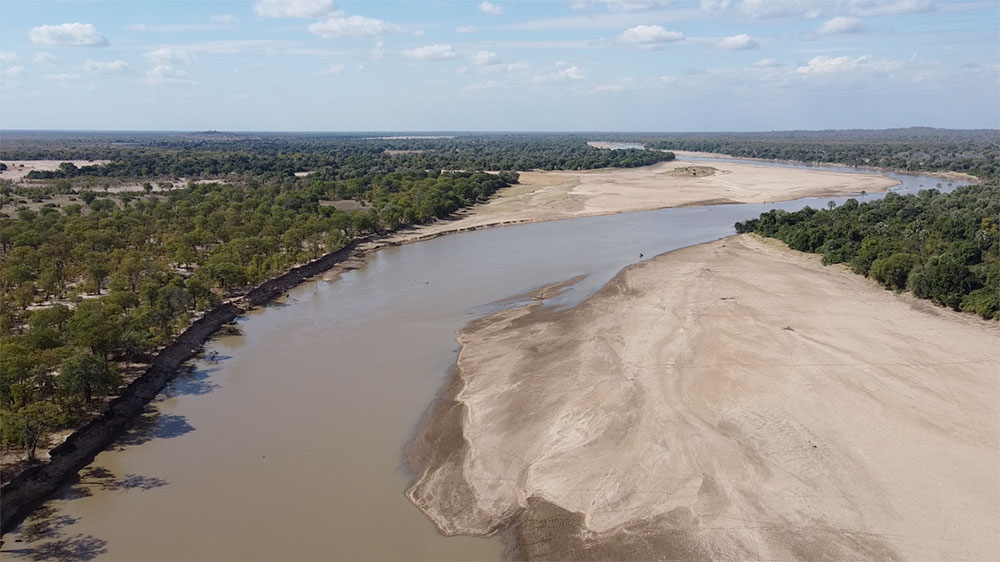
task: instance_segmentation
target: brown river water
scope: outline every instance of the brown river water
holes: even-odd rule
[[[520,302],[506,297],[580,275],[587,276],[550,304],[563,307],[581,301],[642,253],[647,256],[729,235],[733,223],[772,208],[823,207],[827,200],[810,199],[774,205],[735,205],[673,209],[516,226],[454,235],[376,252],[361,269],[343,274],[337,281],[311,281],[293,290],[280,302],[240,318],[241,335],[216,338],[205,349],[218,354],[216,361],[201,361],[172,382],[136,427],[83,471],[79,482],[66,486],[15,531],[4,536],[3,560],[494,560],[502,557],[502,545],[495,539],[443,536],[403,495],[411,479],[402,452],[420,419],[448,375],[457,355],[456,331],[472,319]],[[934,178],[908,177],[902,188],[935,185]]]

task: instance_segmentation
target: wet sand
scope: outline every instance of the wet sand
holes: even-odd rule
[[[486,535],[501,531],[510,539],[514,556],[532,559],[995,560],[1000,554],[1000,326],[885,290],[841,268],[820,266],[817,257],[794,252],[774,241],[744,235],[674,251],[626,268],[601,290],[576,307],[559,311],[536,304],[505,310],[470,324],[459,336],[461,347],[455,375],[429,413],[409,452],[419,478],[407,494],[447,534]]]
[[[866,174],[790,168],[764,164],[757,165],[735,162],[710,162],[673,161],[640,168],[520,173],[520,184],[505,189],[487,202],[458,215],[456,220],[440,221],[402,233],[393,240],[404,242],[436,236],[441,234],[508,224],[537,222],[683,206],[731,203],[771,203],[809,197],[837,196],[885,191],[899,183],[896,179],[874,173]],[[689,174],[682,170],[693,166],[714,168],[711,174]]]

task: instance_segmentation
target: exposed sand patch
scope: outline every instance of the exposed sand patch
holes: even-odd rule
[[[812,196],[829,196],[884,191],[900,182],[883,175],[833,172],[725,162],[712,162],[712,175],[703,172],[690,174],[691,168],[709,168],[687,162],[674,161],[638,168],[548,172],[520,172],[520,184],[503,190],[499,195],[450,221],[439,221],[402,234],[394,240],[399,242],[435,236],[448,232],[467,230],[497,225],[554,220],[700,204],[729,203],[766,203]]]
[[[50,171],[57,170],[62,162],[70,162],[79,167],[106,164],[110,160],[94,160],[92,161],[82,160],[0,160],[0,161],[8,166],[7,170],[0,171],[0,179],[16,181],[15,182],[19,181],[32,171]]]
[[[867,280],[770,241],[746,235],[674,251],[625,269],[601,291],[575,308],[558,312],[534,305],[507,310],[470,324],[461,334],[457,372],[430,413],[410,452],[419,478],[407,495],[448,534],[486,534],[509,528],[521,555],[534,559],[995,560],[1000,554],[1000,326],[882,290]]]

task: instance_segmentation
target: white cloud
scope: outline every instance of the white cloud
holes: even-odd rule
[[[33,28],[29,31],[29,38],[33,43],[47,45],[102,47],[108,45],[108,40],[95,29],[94,25],[79,23],[66,23],[58,25],[44,25]]]
[[[769,68],[779,66],[776,60],[772,58],[765,58],[757,61],[753,64],[754,67],[763,68]]]
[[[151,64],[158,65],[191,64],[194,60],[192,55],[186,50],[168,47],[163,47],[146,52],[143,55]]]
[[[573,65],[551,73],[544,74],[540,74],[534,77],[535,82],[559,81],[576,80],[581,80],[585,78],[585,73],[583,69],[577,66]]]
[[[448,60],[456,58],[457,54],[451,45],[447,44],[434,44],[403,51],[404,56],[412,59],[424,61],[435,61]]]
[[[501,62],[499,55],[497,53],[489,51],[479,51],[472,56],[473,63],[477,65],[484,66],[495,65]]]
[[[357,15],[345,17],[342,11],[331,15],[322,21],[311,24],[308,28],[311,32],[327,39],[334,39],[342,37],[349,37],[357,39],[377,36],[401,31],[400,26],[377,19]]]
[[[169,84],[192,83],[193,81],[190,77],[187,72],[169,65],[163,64],[156,66],[148,71],[146,75],[146,82],[152,85]]]
[[[455,28],[455,33],[472,33],[476,31],[476,27],[471,25],[463,25]]]
[[[619,93],[632,88],[636,85],[636,80],[631,77],[626,77],[613,82],[600,84],[593,90],[598,93]]]
[[[684,36],[682,33],[674,31],[667,31],[662,26],[654,25],[639,25],[628,29],[619,36],[619,41],[644,48],[658,48],[667,44],[683,40]]]
[[[668,7],[673,4],[673,0],[600,0],[606,6],[609,11],[635,11],[648,10]]]
[[[384,42],[380,40],[375,43],[370,53],[372,58],[378,60],[384,59],[386,55],[386,50],[384,44]]]
[[[150,25],[148,24],[132,24],[128,26],[129,30],[140,32],[176,32],[195,31],[216,30],[232,26],[237,23],[237,19],[233,16],[229,14],[211,16],[209,23],[177,24]]]
[[[485,0],[480,3],[478,7],[479,11],[485,14],[498,16],[503,14],[503,8],[497,4]]]
[[[757,48],[759,44],[747,34],[740,34],[734,36],[726,37],[719,42],[719,47],[726,50],[748,50]]]
[[[679,81],[675,76],[667,75],[663,75],[656,79],[656,81],[658,84],[670,86],[670,85],[674,85]]]
[[[731,5],[731,0],[700,0],[699,6],[702,11],[709,12],[718,12],[728,10]]]
[[[15,62],[18,58],[15,52],[9,51],[0,51],[0,62],[4,63],[8,63]]]
[[[337,75],[342,74],[346,66],[342,64],[333,64],[320,71],[320,74],[325,75]]]
[[[854,17],[839,16],[826,21],[816,30],[821,34],[826,35],[856,33],[862,32],[867,29],[862,20],[858,18]]]
[[[124,73],[129,70],[129,66],[127,62],[123,60],[105,61],[99,61],[87,60],[84,64],[84,70],[88,72],[97,73]]]
[[[253,7],[255,13],[260,17],[277,18],[291,17],[296,18],[314,18],[322,16],[330,12],[333,8],[333,0],[258,0]]]
[[[847,13],[854,16],[890,16],[934,11],[936,7],[931,0],[743,0],[740,5],[743,12],[752,17],[759,18],[775,18],[797,16],[813,18]],[[707,2],[720,5],[726,2]]]
[[[75,81],[80,79],[79,75],[67,73],[60,73],[56,74],[49,74],[42,77],[47,80],[62,81]]]
[[[9,68],[4,71],[4,76],[8,78],[18,78],[24,76],[26,73],[24,66],[15,66],[10,68]]]
[[[57,61],[57,57],[51,53],[42,51],[43,52],[38,52],[33,56],[33,60],[36,64],[49,65],[54,65]]]
[[[936,6],[929,0],[851,0],[851,13],[860,16],[886,16],[899,15],[928,12],[936,10]]]
[[[845,56],[838,57],[818,56],[810,60],[804,65],[798,67],[794,70],[799,75],[812,77],[821,76],[831,76],[835,75],[839,78],[849,78],[869,74],[887,74],[899,69],[901,65],[898,61],[891,59],[876,60],[871,55],[864,55],[856,58]]]
[[[462,89],[467,92],[472,92],[490,90],[495,88],[498,84],[495,80],[490,80],[483,83],[479,83],[469,84]]]

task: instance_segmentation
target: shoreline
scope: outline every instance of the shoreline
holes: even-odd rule
[[[881,558],[950,559],[987,557],[998,536],[997,478],[998,434],[997,377],[981,365],[997,365],[998,326],[906,296],[887,292],[869,280],[839,268],[824,268],[815,256],[799,253],[773,241],[742,234],[669,252],[628,267],[587,300],[570,309],[552,311],[535,302],[472,321],[459,332],[459,359],[405,452],[415,478],[406,496],[447,535],[503,536],[513,559],[645,559],[669,553],[672,559],[814,559],[824,553],[836,559]],[[890,331],[877,329],[889,319],[903,317]]]
[[[258,285],[245,295],[211,309],[157,353],[144,373],[126,387],[119,396],[110,401],[103,414],[74,431],[64,442],[50,451],[48,461],[26,468],[6,482],[0,490],[4,498],[0,532],[5,533],[18,525],[33,509],[90,462],[120,434],[176,373],[181,364],[195,355],[200,349],[221,327],[252,308],[265,304],[306,280],[323,275],[326,279],[362,265],[367,256],[383,248],[428,240],[441,236],[489,228],[684,206],[701,206],[730,202],[716,199],[691,201],[664,205],[599,210],[563,216],[543,215],[461,225],[464,219],[478,219],[491,202],[504,198],[502,194],[462,213],[454,220],[435,222],[385,234],[359,238],[340,249]],[[612,169],[577,172],[535,172],[536,177],[564,178],[573,174],[617,177],[618,172],[628,174],[664,166],[659,164],[642,168]],[[789,198],[779,198],[772,202],[836,194],[792,192]],[[457,223],[453,228],[440,228]],[[535,192],[544,191],[545,185]]]

